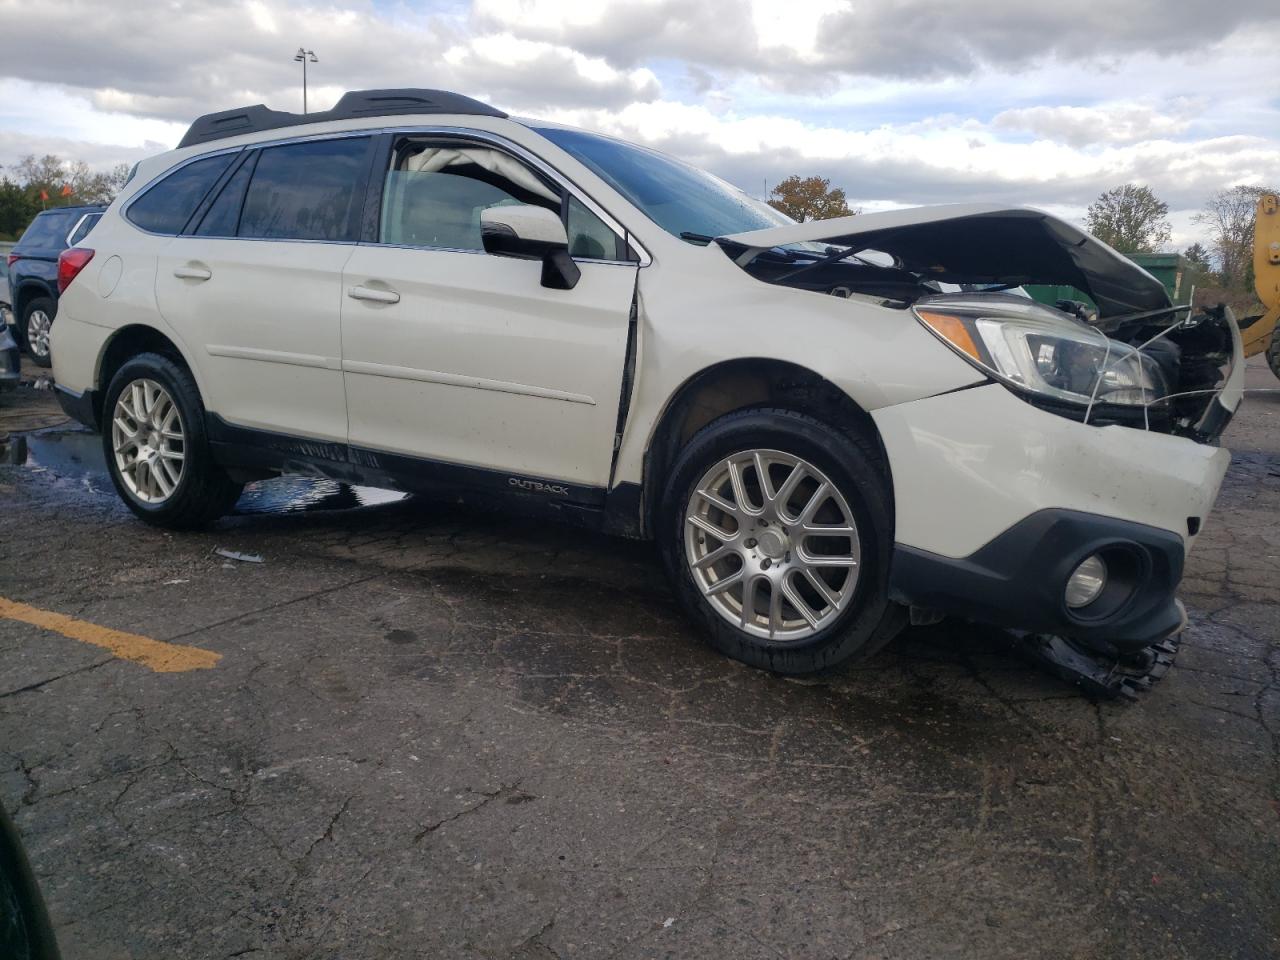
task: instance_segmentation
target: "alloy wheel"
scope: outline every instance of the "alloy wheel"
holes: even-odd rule
[[[37,308],[29,314],[26,334],[29,348],[33,356],[43,359],[48,357],[50,352],[50,345],[49,341],[52,319],[46,311]]]
[[[151,504],[163,503],[174,493],[181,481],[185,464],[185,436],[180,412],[169,392],[153,379],[138,379],[127,384],[117,398],[112,418],[112,442],[116,465],[123,483],[138,500]]]
[[[715,611],[742,631],[768,640],[794,642],[808,638],[830,624],[852,602],[860,575],[861,546],[855,516],[834,482],[812,463],[789,453],[761,449],[738,452],[711,466],[697,483],[685,507],[685,556],[696,585]]]

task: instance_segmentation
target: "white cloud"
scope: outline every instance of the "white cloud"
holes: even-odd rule
[[[526,107],[587,104],[602,106],[622,106],[629,103],[656,99],[661,88],[653,72],[644,68],[618,70],[601,58],[589,57],[564,46],[514,37],[508,33],[473,38],[446,50],[442,57],[460,87],[486,90],[490,96],[507,101],[515,101]]]
[[[292,59],[300,40],[320,56],[309,72],[311,107],[325,110],[347,89],[406,86],[453,88],[513,112],[585,125],[669,150],[753,191],[792,173],[828,175],[865,209],[957,200],[1028,202],[1079,216],[1101,190],[1130,180],[1146,183],[1171,205],[1178,239],[1191,235],[1190,213],[1214,190],[1236,183],[1280,180],[1280,107],[1263,81],[1274,74],[1280,9],[1272,2],[1188,0],[1173,7],[1150,0],[1091,0],[1053,6],[1016,0],[905,0],[876,4],[821,0],[788,5],[769,0],[442,0],[442,6],[377,5],[373,0],[151,0],[110,5],[84,0],[49,0],[33,18],[26,8],[0,0],[0,165],[27,153],[58,152],[101,167],[175,144],[191,119],[202,113],[257,101],[287,111],[300,109],[300,68]]]
[[[1018,0],[898,0],[878,3],[817,0],[802,4],[782,4],[772,0],[475,0],[473,11],[477,25],[562,44],[625,64],[656,57],[678,58],[704,66],[786,74],[812,67],[872,76],[929,77],[969,75],[986,66],[1021,66],[1055,57],[1078,65],[1146,53],[1197,53],[1246,26],[1280,23],[1280,10],[1272,0],[1182,0],[1174,5],[1150,0],[1076,0],[1067,4]]]
[[[0,120],[0,168],[11,167],[24,156],[54,153],[65,157],[83,159],[99,169],[122,162],[131,163],[174,146],[186,126],[120,113],[108,113],[94,107],[87,98],[23,81],[0,79],[0,104],[4,105]]]
[[[1185,142],[1163,139],[1134,144],[1116,143],[1088,152],[1045,139],[1028,142],[1002,142],[995,131],[971,120],[955,118],[862,130],[808,124],[782,116],[724,116],[706,108],[661,102],[632,105],[621,111],[559,110],[552,119],[651,144],[708,165],[750,191],[764,177],[774,182],[792,171],[833,177],[854,200],[865,205],[886,199],[901,203],[925,203],[964,199],[1035,203],[1065,203],[1081,208],[1106,187],[1133,180],[1154,184],[1160,194],[1178,205],[1192,205],[1220,186],[1246,178],[1263,180],[1275,170],[1280,151],[1275,142],[1255,137],[1227,137]]]
[[[1162,110],[1152,105],[1133,103],[1113,103],[1090,107],[1068,106],[1037,106],[1005,110],[995,116],[992,123],[995,128],[1030,132],[1044,138],[1078,147],[1102,143],[1130,143],[1174,136],[1187,132],[1195,115],[1203,113],[1205,105],[1202,100],[1184,100],[1169,104]]]

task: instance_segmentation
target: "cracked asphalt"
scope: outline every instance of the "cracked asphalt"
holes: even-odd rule
[[[613,958],[1280,957],[1280,391],[1251,396],[1227,437],[1236,454],[1218,506],[1190,559],[1183,592],[1192,620],[1174,669],[1136,704],[1094,703],[1013,655],[1002,633],[954,623],[913,630],[866,666],[815,680],[784,680],[719,658],[678,615],[651,546],[417,500],[364,504],[353,492],[294,480],[263,486],[237,516],[204,533],[175,535],[143,527],[116,501],[84,435],[59,431],[31,436],[28,464],[0,466],[0,596],[113,628],[220,653],[213,668],[165,674],[30,624],[0,619],[0,800],[16,815],[67,958]],[[263,556],[261,565],[223,560],[217,547]],[[1280,388],[1264,368],[1250,367],[1251,387]]]

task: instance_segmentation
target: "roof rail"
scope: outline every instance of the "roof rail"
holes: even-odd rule
[[[460,114],[506,118],[507,114],[470,97],[445,91],[409,88],[355,91],[345,93],[331,110],[304,114],[298,114],[272,110],[260,104],[203,115],[194,121],[178,146],[182,148],[229,137],[300,125],[367,117],[421,114]]]

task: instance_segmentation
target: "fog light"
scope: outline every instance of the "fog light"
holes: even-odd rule
[[[1106,563],[1095,553],[1081,562],[1068,579],[1065,592],[1065,602],[1069,608],[1078,609],[1088,605],[1098,598],[1106,585],[1107,577]]]

